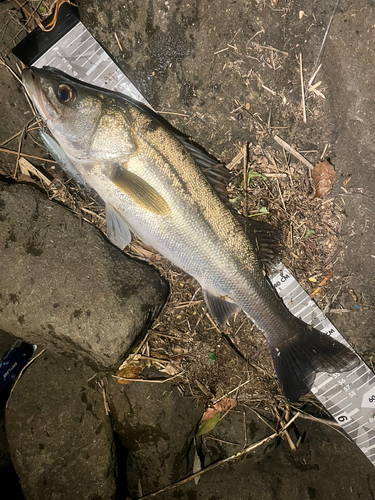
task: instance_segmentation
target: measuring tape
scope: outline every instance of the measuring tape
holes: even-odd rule
[[[63,4],[60,10],[57,26],[52,32],[46,33],[36,30],[26,37],[13,51],[27,66],[33,65],[37,67],[52,66],[78,79],[94,85],[123,93],[149,106],[144,98],[79,20],[74,10],[67,4]],[[331,374],[319,373],[312,388],[313,393],[363,452],[370,461],[375,464],[375,375],[365,363],[361,362],[356,368],[348,372]],[[274,271],[270,279],[278,293],[291,313],[321,331],[350,347],[333,325],[323,314],[314,302],[285,267],[281,263]],[[43,47],[38,53],[34,52],[34,47]]]
[[[367,365],[362,361],[355,369],[342,373],[318,373],[311,391],[336,420],[372,463],[375,464],[375,375]],[[281,263],[270,277],[272,283],[285,304],[292,314],[349,347],[350,346],[286,268]]]

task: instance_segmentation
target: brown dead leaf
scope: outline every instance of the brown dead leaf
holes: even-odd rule
[[[169,364],[165,366],[166,367],[160,370],[160,371],[164,373],[166,373],[171,376],[173,376],[177,374],[180,370],[175,367],[171,364]]]
[[[335,171],[333,166],[326,160],[325,160],[317,164],[316,164],[312,171],[312,179],[314,183],[316,192],[315,193],[315,197],[322,197],[329,193],[332,188],[335,178]]]
[[[32,6],[28,0],[14,0],[14,1],[22,11],[26,19],[27,31],[31,31],[36,27],[41,25],[41,20],[37,12]]]
[[[21,183],[27,183],[35,186],[39,188],[41,187],[40,183],[39,183],[26,174],[20,173],[17,177],[17,181]]]
[[[121,369],[120,369],[116,372],[116,376],[118,377],[122,377],[125,379],[136,379],[140,378],[140,375],[144,367],[132,365],[128,365]],[[125,385],[129,383],[130,382],[129,380],[125,380],[117,379],[117,380],[120,384]]]
[[[332,271],[320,282],[318,286],[310,295],[310,297],[312,297],[319,293],[324,285],[331,279],[334,273],[334,271]]]
[[[234,408],[237,405],[236,400],[229,398],[224,398],[213,406],[213,407],[208,408],[204,414],[203,415],[201,421],[203,421],[211,418],[218,413],[225,412],[226,410]]]
[[[47,187],[51,184],[51,181],[41,172],[29,162],[29,161],[22,157],[20,157],[19,160],[19,166],[22,174],[28,176],[31,174],[35,176],[41,180]]]

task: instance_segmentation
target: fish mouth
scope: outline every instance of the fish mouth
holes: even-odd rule
[[[43,89],[41,83],[41,77],[37,69],[33,67],[23,69],[22,74],[22,81],[27,93],[31,99],[40,115],[45,121],[50,121],[56,119],[58,115],[51,101],[46,93]],[[48,103],[48,109],[46,104]]]

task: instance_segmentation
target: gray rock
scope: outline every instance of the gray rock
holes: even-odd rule
[[[42,345],[51,351],[67,355],[98,370],[113,370],[117,368],[142,335],[163,306],[168,294],[168,286],[153,267],[129,258],[106,240],[102,233],[91,225],[81,221],[65,208],[50,201],[39,190],[23,185],[8,185],[0,182],[0,277],[0,328],[30,343]]]
[[[374,499],[375,477],[373,465],[364,458],[361,451],[343,435],[333,428],[310,421],[298,419],[296,423],[303,441],[296,451],[291,451],[286,440],[281,440],[280,444],[272,454],[268,454],[261,462],[255,464],[245,456],[242,460],[228,462],[202,475],[198,485],[191,481],[156,496],[154,500],[173,500],[180,499],[209,500],[360,500],[370,500]],[[292,430],[291,435],[296,443],[296,438]]]
[[[16,340],[17,339],[13,336],[4,331],[0,330],[0,359],[3,355],[4,353],[10,349]]]
[[[107,395],[115,430],[124,446],[128,450],[127,473],[127,484],[129,493],[138,494],[138,482],[142,487],[143,494],[147,494],[176,481],[191,471],[193,457],[191,451],[191,442],[205,407],[195,399],[182,396],[177,388],[168,382],[162,384],[134,382],[124,386],[112,379],[107,386]]]
[[[273,433],[271,429],[276,424],[270,419],[270,415],[262,415],[258,416],[248,408],[238,406],[226,415],[210,433],[214,440],[207,436],[202,436],[202,451],[205,467],[213,462],[227,458],[240,452],[245,448],[257,443]],[[259,462],[267,455],[273,452],[277,445],[277,440],[273,439],[243,456],[240,460],[246,460],[247,464],[254,464]],[[265,422],[269,423],[270,427]]]
[[[5,430],[5,404],[11,388],[7,386],[0,394],[0,472],[1,494],[1,498],[16,500],[20,500],[24,498],[19,482],[19,479],[15,471],[11,460],[8,443]],[[12,346],[16,339],[10,335],[0,330],[0,358]]]
[[[15,386],[6,410],[6,431],[13,463],[20,480],[23,492],[27,500],[69,500],[73,499],[92,500],[109,500],[115,497],[115,480],[116,464],[114,454],[114,446],[110,420],[105,413],[102,394],[87,385],[87,380],[93,375],[90,370],[62,357],[44,353],[30,365],[22,377]]]

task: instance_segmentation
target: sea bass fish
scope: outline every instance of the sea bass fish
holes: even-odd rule
[[[199,282],[210,314],[223,327],[233,313],[243,310],[265,335],[279,382],[285,396],[294,401],[311,389],[317,372],[340,372],[353,369],[360,359],[347,347],[296,318],[287,309],[263,273],[262,256],[272,255],[272,230],[256,223],[244,225],[226,204],[220,191],[220,171],[214,168],[215,162],[187,139],[170,129],[160,117],[145,106],[124,95],[88,85],[51,68],[24,70],[22,82],[53,137],[52,141],[57,155],[61,152],[73,172],[99,194],[106,204],[108,233],[111,240],[122,249],[130,242],[132,232]]]

